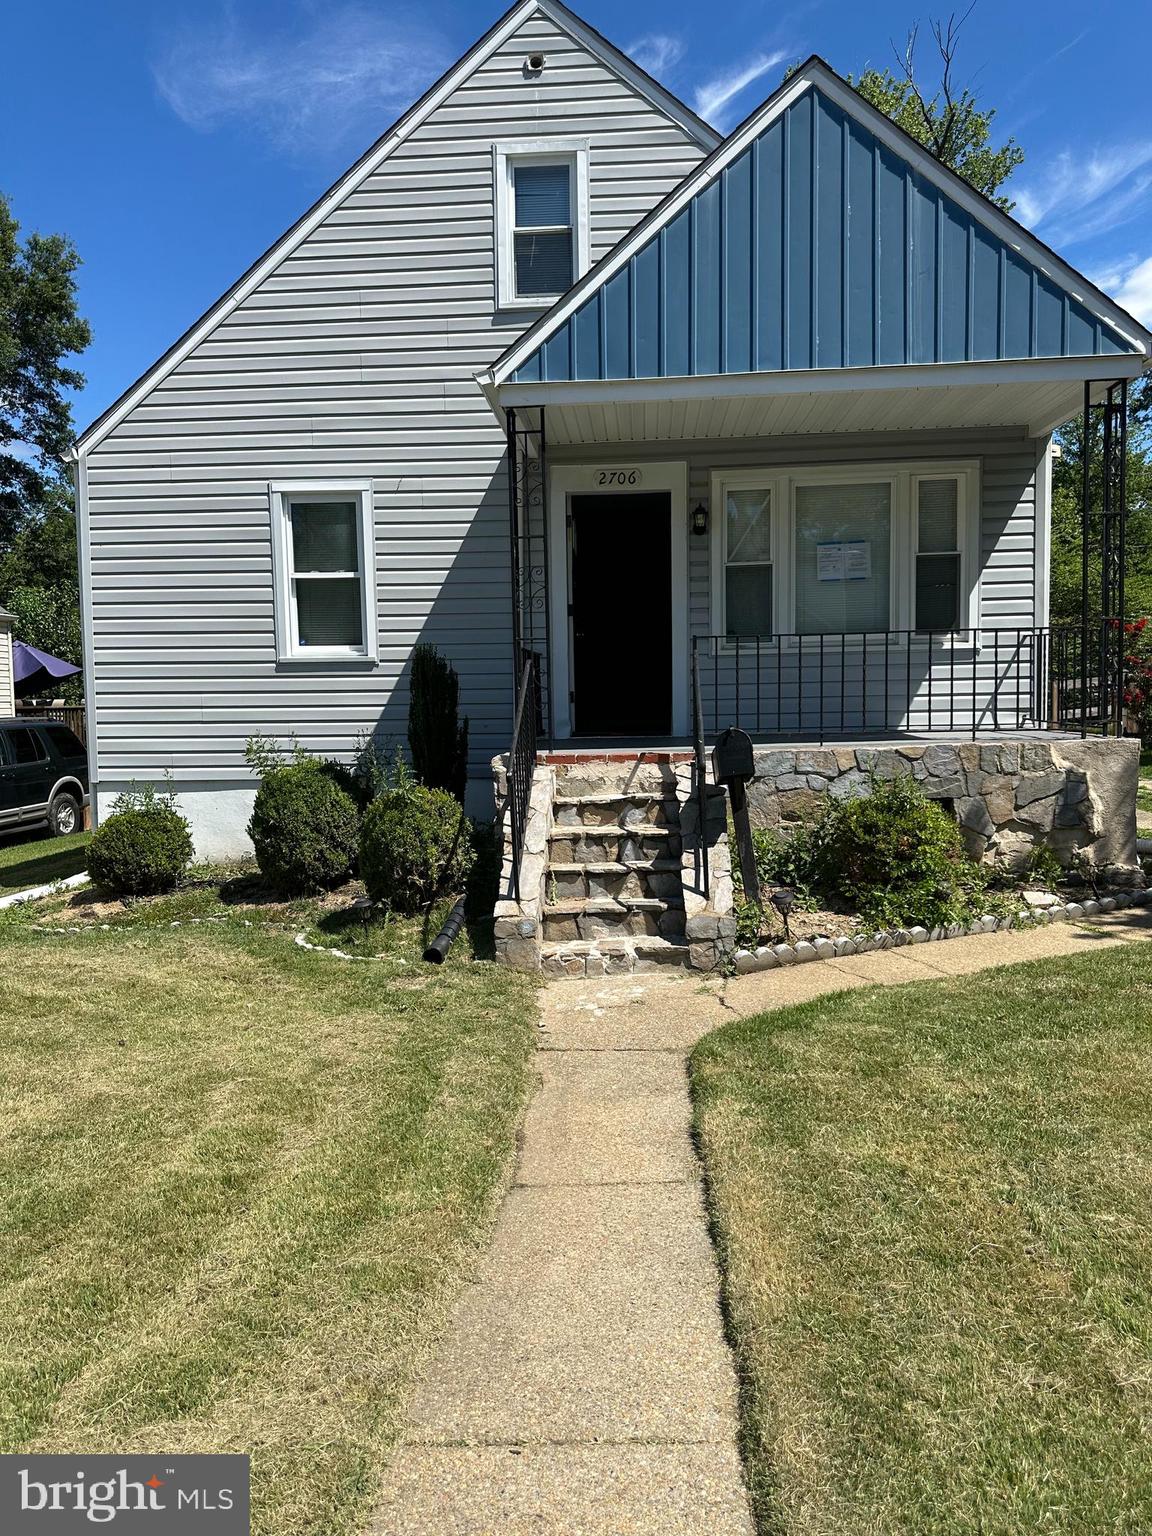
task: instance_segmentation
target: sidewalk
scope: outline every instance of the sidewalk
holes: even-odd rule
[[[1152,937],[1152,911],[1129,908],[1076,928],[1069,925],[994,934],[764,972],[719,985],[680,972],[555,983],[543,992],[539,1087],[526,1116],[516,1176],[477,1276],[459,1302],[448,1337],[411,1405],[408,1432],[386,1479],[384,1498],[369,1529],[376,1536],[737,1536],[752,1533],[736,1447],[736,1383],[722,1331],[718,1286],[693,1144],[685,1058],[701,1035],[731,1019],[849,988],[967,974],[994,966],[1079,953]]]

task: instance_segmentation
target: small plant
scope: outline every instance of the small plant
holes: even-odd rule
[[[194,851],[188,821],[179,811],[172,791],[159,792],[152,786],[134,786],[114,800],[110,814],[95,833],[88,851],[88,870],[93,881],[114,896],[135,897],[162,893],[174,889],[188,868]]]
[[[814,820],[800,823],[787,836],[765,827],[753,831],[753,846],[761,887],[786,886],[796,891],[798,907],[810,903],[812,891],[819,878],[819,854],[827,819],[824,813]]]
[[[1065,877],[1065,872],[1056,853],[1048,844],[1038,843],[1033,849],[1029,858],[1026,874],[1028,881],[1050,889]]]
[[[760,905],[738,894],[733,902],[733,914],[736,920],[736,944],[741,948],[754,949],[759,945],[764,925],[764,914]]]
[[[358,846],[359,818],[356,802],[346,788],[336,781],[333,766],[305,756],[268,771],[257,793],[248,827],[261,873],[274,887],[287,895],[306,895],[333,888],[347,880],[353,871]]]
[[[459,803],[447,791],[409,784],[389,791],[372,802],[365,814],[360,842],[360,871],[370,900],[400,914],[413,916],[427,909],[440,895],[463,892],[474,857],[471,829]]]
[[[445,790],[463,804],[467,776],[469,722],[466,716],[462,722],[458,718],[459,678],[450,663],[431,645],[419,644],[412,653],[408,734],[413,766],[418,780],[427,788]]]

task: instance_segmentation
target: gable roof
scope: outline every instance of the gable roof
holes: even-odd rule
[[[719,145],[721,136],[667,89],[566,6],[561,0],[519,0],[411,107],[159,359],[79,436],[72,453],[74,459],[90,451],[226,317],[350,195],[468,76],[534,15],[541,15],[589,51],[603,65],[639,93],[707,151]]]
[[[710,376],[799,370],[1150,354],[1152,334],[1052,251],[874,108],[822,60],[813,56],[478,380],[488,392],[502,384]]]

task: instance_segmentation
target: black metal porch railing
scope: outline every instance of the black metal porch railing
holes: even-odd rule
[[[537,653],[521,648],[519,652],[520,662],[513,731],[507,770],[507,806],[512,858],[511,885],[514,899],[521,900],[520,875],[532,782],[536,764],[541,711],[540,658]]]
[[[901,630],[818,635],[698,636],[693,638],[694,732],[701,753],[704,727],[712,734],[736,724],[760,740],[797,738],[818,741],[872,734],[942,733],[976,736],[1008,730],[1060,730],[1083,735],[1124,731],[1125,638],[1123,624],[1108,619],[1093,624],[1021,629],[988,627],[945,634]]]

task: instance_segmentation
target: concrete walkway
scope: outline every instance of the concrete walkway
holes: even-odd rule
[[[753,1532],[736,1447],[736,1383],[723,1337],[715,1267],[690,1129],[686,1057],[700,1035],[729,1020],[843,989],[967,974],[987,967],[1080,953],[1152,936],[1152,912],[1130,908],[1075,929],[1069,925],[989,935],[766,972],[720,985],[679,973],[553,983],[543,994],[539,1086],[526,1117],[515,1180],[501,1211],[491,1246],[460,1302],[443,1348],[415,1395],[405,1440],[391,1467],[371,1531],[374,1536],[745,1536]]]

